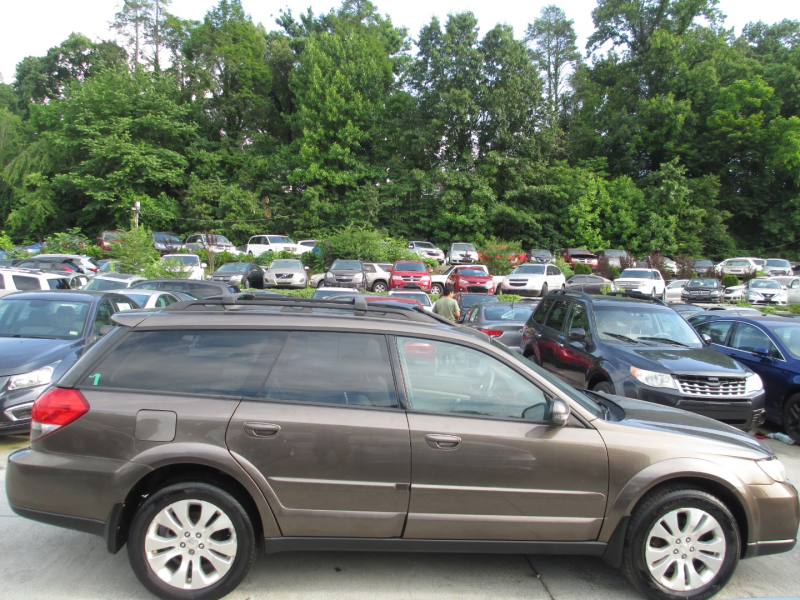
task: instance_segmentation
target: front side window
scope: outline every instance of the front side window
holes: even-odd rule
[[[569,320],[567,331],[577,328],[583,329],[588,334],[590,330],[588,314],[586,307],[580,303],[574,303],[572,309]]]
[[[729,331],[733,324],[733,321],[716,321],[707,324],[700,328],[702,333],[706,334],[711,338],[711,342],[720,345],[724,345]]]
[[[48,279],[47,281],[49,288],[53,290],[68,290],[72,288],[68,279],[59,278],[55,279]]]
[[[100,332],[100,328],[106,325],[113,325],[111,317],[115,312],[109,299],[103,299],[98,306],[94,322],[93,331],[94,335],[98,336]]]
[[[489,355],[474,349],[439,341],[400,337],[397,341],[410,409],[416,411],[542,422],[548,419],[548,400],[544,392],[521,375],[503,363]]]
[[[279,401],[389,408],[398,406],[385,336],[369,334],[302,331],[292,333],[278,359],[260,396],[269,401]],[[313,376],[308,374],[313,367]]]
[[[562,331],[569,306],[568,302],[561,300],[556,302],[547,319],[545,325],[557,331]]]
[[[742,323],[738,324],[731,340],[730,346],[736,349],[748,352],[752,352],[757,349],[766,349],[770,357],[778,359],[782,359],[782,355],[776,346],[763,330],[753,325]]]

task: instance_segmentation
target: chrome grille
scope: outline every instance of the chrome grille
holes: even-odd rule
[[[290,273],[279,273],[277,274],[276,275],[276,279],[290,279],[294,276]]]
[[[744,378],[720,378],[696,376],[676,376],[676,380],[681,393],[688,396],[719,397],[744,396],[746,385]]]

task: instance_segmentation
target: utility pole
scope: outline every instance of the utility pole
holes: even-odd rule
[[[140,201],[136,201],[131,209],[133,214],[134,225],[135,229],[138,229],[139,220],[139,216],[141,205]]]

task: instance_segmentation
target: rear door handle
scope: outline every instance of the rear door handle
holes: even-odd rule
[[[452,435],[438,434],[427,434],[425,437],[427,444],[434,449],[451,450],[457,448],[462,441],[460,437]]]
[[[243,424],[243,427],[247,435],[258,438],[273,438],[278,434],[281,428],[279,425],[270,423],[248,422]]]

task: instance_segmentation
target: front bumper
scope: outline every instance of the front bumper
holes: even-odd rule
[[[745,549],[743,558],[750,558],[791,551],[796,546],[798,527],[800,523],[800,505],[798,501],[798,491],[792,483],[787,481],[783,483],[776,482],[768,485],[747,485],[747,492],[755,505],[760,516],[757,529]]]
[[[623,395],[629,397],[684,410],[720,421],[742,430],[747,431],[763,423],[765,419],[765,394],[763,390],[759,392],[741,396],[732,397],[692,396],[682,394],[678,389],[656,388],[648,386],[631,377],[624,379],[622,386]]]
[[[0,393],[0,435],[20,433],[29,433],[31,420],[30,416],[33,403],[38,396],[48,387],[46,386],[40,386]]]
[[[698,295],[681,293],[681,301],[688,303],[696,302],[705,303],[721,303],[724,297],[722,294],[714,296],[709,294],[703,295]]]
[[[360,290],[365,290],[366,285],[364,281],[356,282],[355,281],[345,282],[334,280],[324,279],[324,286],[329,287],[350,288]]]
[[[537,297],[541,296],[542,288],[541,282],[539,285],[531,284],[521,286],[517,286],[504,283],[500,285],[498,290],[503,294],[513,294],[523,296]]]

